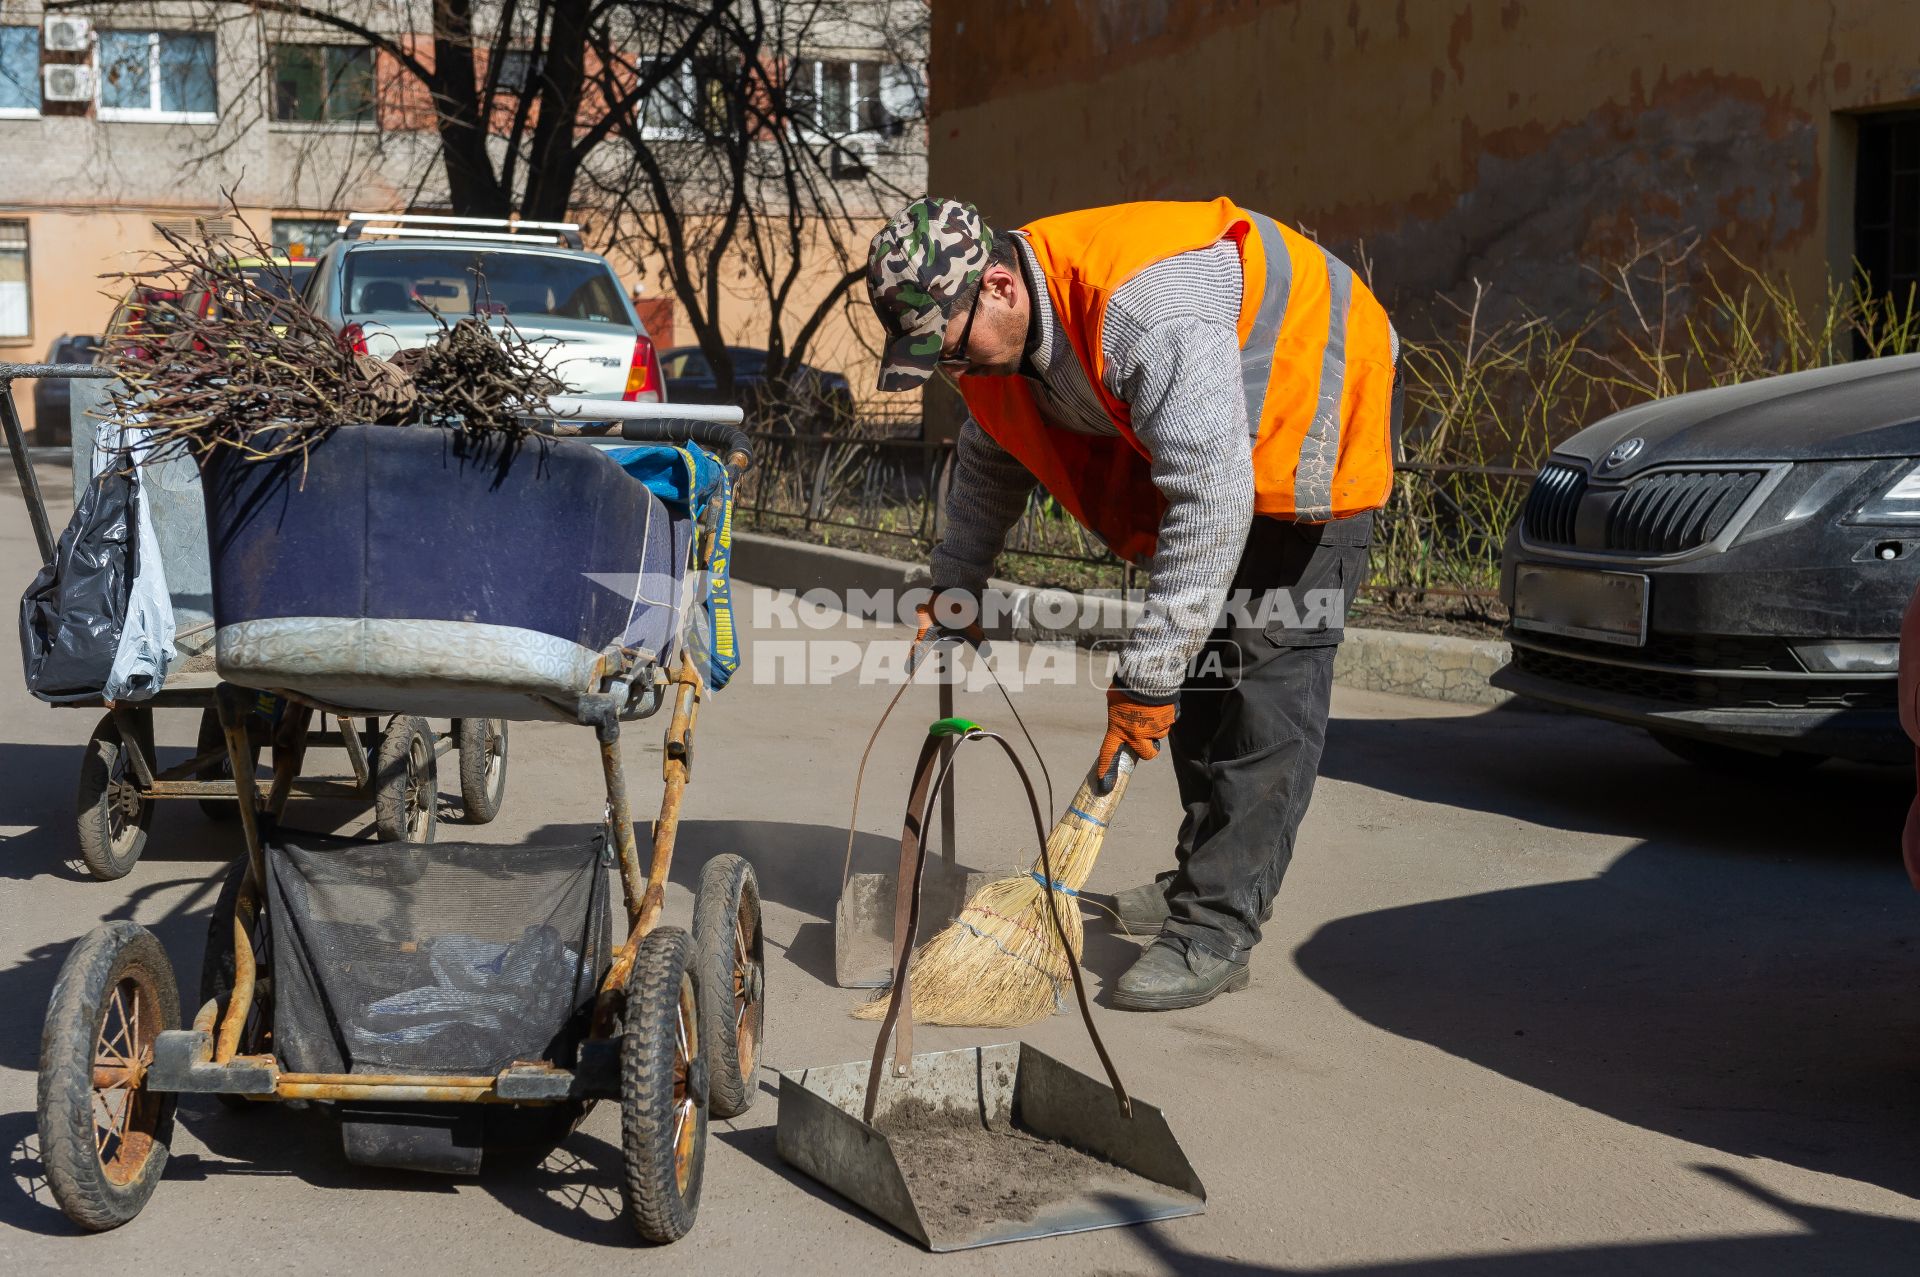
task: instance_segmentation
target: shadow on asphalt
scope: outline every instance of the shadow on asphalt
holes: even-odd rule
[[[81,744],[0,743],[0,775],[6,778],[6,807],[3,824],[26,828],[20,834],[0,835],[0,879],[28,880],[48,874],[83,880],[89,877],[78,855],[75,819],[77,781],[83,753]],[[223,864],[244,849],[238,820],[215,822],[192,800],[156,801],[141,862],[168,863],[202,861]],[[296,794],[290,801],[286,816],[291,825],[324,830],[342,827],[345,832],[370,835],[371,807],[368,801],[330,797],[307,798]],[[460,838],[468,827],[451,823],[459,815],[459,797],[446,794],[448,782],[443,772],[441,801],[442,841]],[[328,769],[340,757],[336,751],[315,751],[313,763],[304,773],[309,778],[336,778]],[[162,768],[193,757],[189,748],[161,745],[157,751]]]
[[[1676,761],[1638,734],[1593,723],[1569,733],[1563,720],[1498,711],[1470,719],[1339,720],[1327,753],[1326,775],[1419,799],[1507,814],[1531,823],[1642,839],[1600,874],[1382,910],[1327,922],[1294,953],[1299,969],[1365,1021],[1622,1121],[1742,1156],[1765,1157],[1920,1197],[1920,936],[1920,907],[1899,865],[1897,838],[1913,780],[1896,771],[1832,765],[1766,785],[1720,778]],[[1843,1235],[1903,1228],[1910,1265],[1920,1229],[1796,1207],[1791,1210]]]
[[[1694,1169],[1799,1224],[1801,1232],[1430,1257],[1342,1266],[1332,1269],[1274,1267],[1217,1258],[1180,1247],[1163,1224],[1143,1224],[1129,1230],[1129,1237],[1170,1272],[1197,1277],[1305,1277],[1317,1273],[1336,1273],[1343,1277],[1701,1277],[1713,1273],[1729,1277],[1795,1277],[1809,1273],[1845,1273],[1853,1277],[1911,1273],[1920,1243],[1920,1224],[1865,1213],[1815,1206],[1780,1197],[1735,1171],[1702,1165]]]

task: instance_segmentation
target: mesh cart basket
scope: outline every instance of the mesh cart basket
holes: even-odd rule
[[[311,1074],[489,1076],[518,1063],[574,1068],[610,958],[611,903],[606,870],[613,858],[603,837],[570,846],[406,845],[305,834],[284,837],[266,848],[272,959],[279,980],[272,1013],[275,1053],[288,1071]],[[572,1100],[535,1109],[443,1103],[350,1103],[338,1110],[345,1153],[354,1163],[458,1173],[476,1173],[486,1161],[536,1161],[564,1138],[586,1110],[583,1102]]]
[[[515,1061],[544,1061],[570,1068],[610,955],[611,905],[605,868],[613,863],[604,838],[573,846],[533,847],[464,844],[400,845],[296,834],[269,847],[267,860],[277,986],[272,1010],[276,1053],[289,1071],[317,1073],[496,1073]]]

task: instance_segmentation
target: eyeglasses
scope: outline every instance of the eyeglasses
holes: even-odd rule
[[[973,362],[967,353],[969,345],[971,332],[978,308],[981,290],[976,288],[957,344],[952,355],[943,351],[937,361],[937,367],[965,371]]]

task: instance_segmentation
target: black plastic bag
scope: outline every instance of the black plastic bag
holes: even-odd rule
[[[43,567],[21,600],[20,632],[27,687],[32,694],[49,704],[81,701],[101,696],[113,669],[129,607],[136,570],[134,480],[127,467],[105,467],[83,491],[72,518],[60,538],[52,564]]]

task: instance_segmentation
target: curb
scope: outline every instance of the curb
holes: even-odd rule
[[[1495,707],[1514,699],[1513,694],[1490,685],[1490,676],[1509,663],[1509,645],[1500,641],[1349,627],[1335,657],[1334,679],[1343,686],[1439,701]]]
[[[1496,706],[1513,699],[1512,694],[1490,686],[1489,677],[1508,662],[1508,646],[1501,642],[1349,626],[1335,660],[1335,681],[1349,687],[1461,704]],[[831,605],[843,609],[850,596],[908,589],[930,583],[927,566],[868,553],[793,541],[769,535],[736,531],[733,537],[732,573],[737,580],[802,596],[816,589],[834,595]],[[988,585],[1012,601],[1009,623],[988,627],[988,636],[1024,642],[1088,644],[1126,636],[1141,616],[1141,603],[1113,596],[1038,589],[995,578]]]

